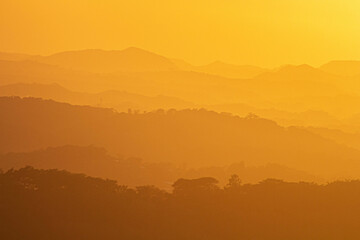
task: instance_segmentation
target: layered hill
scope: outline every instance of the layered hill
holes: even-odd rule
[[[274,164],[268,164],[263,166],[253,167],[245,166],[245,163],[234,163],[228,166],[220,167],[188,168],[181,168],[169,163],[150,163],[138,158],[126,158],[110,156],[105,149],[99,148],[92,146],[69,146],[63,146],[43,149],[31,152],[25,152],[0,154],[0,169],[4,171],[23,168],[29,166],[40,169],[54,169],[65,170],[74,173],[80,173],[95,177],[99,177],[116,180],[120,183],[132,187],[147,185],[153,185],[165,189],[171,189],[171,184],[180,178],[199,178],[204,176],[217,178],[223,186],[232,174],[238,174],[244,183],[255,183],[268,178],[274,178],[292,181],[310,181],[319,182],[321,179],[301,171]]]
[[[195,104],[178,98],[160,95],[156,96],[148,96],[121,91],[114,90],[97,93],[90,93],[71,91],[57,84],[18,83],[0,86],[0,96],[9,96],[32,97],[47,99],[78,105],[88,105],[98,107],[106,107],[113,108],[121,112],[136,111],[140,112],[147,111],[151,111],[159,109],[175,109],[198,108],[204,108],[218,112],[231,113],[241,116],[246,116],[251,113],[269,119],[271,119],[283,126],[314,126],[340,128],[352,128],[357,127],[352,123],[344,122],[328,113],[324,111],[302,111],[297,112],[283,111],[272,108],[261,108],[239,103],[228,104],[206,105]],[[320,107],[316,105],[316,108],[329,110],[331,113],[331,109],[326,107],[329,103],[334,101],[343,102],[338,98],[326,100]],[[356,106],[356,100],[352,99],[353,102]],[[343,112],[346,111],[346,108],[342,108]]]
[[[256,76],[248,79],[224,77],[229,75],[231,71],[240,70],[236,74],[242,75],[242,71],[250,66],[239,66],[217,62],[204,67],[195,67],[180,60],[173,60],[136,48],[130,48],[122,51],[113,51],[91,50],[65,52],[46,57],[42,57],[5,54],[7,59],[13,59],[18,61],[10,61],[0,60],[0,74],[1,84],[27,83],[58,84],[78,92],[88,92],[97,93],[111,90],[149,96],[170,96],[192,102],[201,106],[206,105],[222,105],[241,104],[253,107],[257,109],[273,109],[286,112],[324,112],[323,121],[316,115],[311,116],[320,120],[315,122],[329,122],[333,128],[337,119],[342,119],[358,113],[360,99],[357,93],[360,89],[360,82],[357,76],[350,77],[334,74],[307,65],[293,66],[289,65],[276,70],[261,72],[262,70],[256,67],[250,67]],[[284,120],[289,123],[300,123],[303,121],[290,121]],[[104,62],[103,70],[95,68],[103,66],[99,61]],[[205,71],[200,68],[208,68],[214,70]],[[240,114],[241,109],[232,113]],[[97,106],[109,106],[97,103]],[[21,61],[28,57],[29,60]],[[139,105],[134,104],[134,109]],[[137,70],[132,66],[138,66]],[[326,113],[331,117],[325,117]],[[89,65],[85,62],[89,60]],[[281,117],[276,119],[281,121]]]
[[[160,95],[171,96],[188,100],[189,101],[201,103],[212,103],[227,101],[231,102],[236,100],[248,98],[255,99],[260,96],[252,92],[252,89],[247,89],[238,85],[239,81],[219,76],[202,73],[185,71],[135,72],[119,72],[112,74],[100,74],[90,73],[68,69],[57,66],[30,61],[0,61],[0,77],[2,85],[6,84],[23,83],[59,84],[67,88],[82,92],[95,92],[111,90],[126,91],[144,95]]]
[[[40,57],[41,56],[25,54],[20,53],[16,53],[0,52],[0,60],[9,61],[22,61],[34,59],[34,60]]]
[[[171,71],[176,70],[200,72],[232,78],[252,78],[258,75],[270,71],[267,69],[249,65],[238,65],[226,63],[219,61],[204,65],[198,66],[193,65],[181,59],[171,59],[146,50],[134,47],[132,47],[122,50],[116,50],[108,51],[97,49],[92,49],[72,51],[61,52],[48,56],[38,56],[25,54],[0,52],[0,60],[15,61],[33,60],[39,62],[82,71],[98,73],[124,72],[163,71]]]
[[[114,90],[97,93],[90,93],[71,91],[57,84],[17,83],[19,84],[13,84],[0,86],[0,96],[9,96],[32,97],[47,99],[51,99],[59,102],[63,102],[80,105],[88,105],[100,107],[110,107],[122,112],[131,109],[141,111],[149,111],[157,109],[184,108],[188,108],[194,106],[194,104],[177,98],[160,95],[151,97],[138,94],[131,93],[124,91],[118,91]]]
[[[359,160],[360,152],[321,137],[316,134],[295,127],[284,128],[269,120],[253,117],[244,118],[212,112],[204,110],[160,111],[143,114],[131,113],[117,113],[109,109],[78,106],[31,98],[4,97],[0,99],[0,129],[2,133],[0,137],[0,152],[4,153],[9,152],[30,151],[45,147],[67,145],[94,145],[107,148],[111,153],[120,153],[126,156],[140,157],[150,162],[171,162],[175,164],[184,164],[195,167],[217,165],[224,165],[241,161],[252,164],[259,165],[271,162],[306,171],[310,173],[335,177],[359,177],[360,164]]]

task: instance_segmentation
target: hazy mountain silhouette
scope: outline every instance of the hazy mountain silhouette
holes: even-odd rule
[[[280,68],[276,71],[264,73],[257,77],[259,79],[265,79],[281,81],[287,81],[296,83],[297,82],[326,82],[333,83],[341,79],[338,76],[330,74],[305,64],[301,65],[286,65]]]
[[[275,164],[268,164],[263,166],[253,167],[247,166],[243,163],[234,163],[225,167],[186,168],[177,167],[170,163],[150,163],[138,158],[126,158],[110,156],[104,149],[91,146],[82,147],[76,146],[63,146],[30,152],[0,154],[0,169],[6,171],[12,169],[19,169],[27,166],[31,166],[38,169],[53,169],[66,170],[73,173],[79,173],[86,174],[93,177],[99,177],[116,180],[120,183],[128,186],[135,187],[141,185],[154,185],[161,188],[171,190],[171,184],[179,178],[199,178],[204,176],[215,177],[224,185],[232,174],[237,174],[241,176],[244,183],[255,183],[267,178],[277,178],[292,181],[314,181],[319,182],[321,179],[306,173]]]
[[[90,72],[103,73],[119,72],[166,71],[173,70],[194,71],[217,75],[232,78],[252,78],[262,73],[270,71],[268,69],[247,65],[240,65],[230,64],[218,61],[202,66],[196,66],[179,59],[170,59],[160,55],[139,48],[131,47],[124,50],[112,51],[108,51],[95,49],[62,52],[47,56],[40,56],[12,53],[4,53],[0,52],[0,60],[14,61],[29,60],[33,60],[48,64],[60,66],[61,67]]]
[[[148,91],[150,90],[160,92],[164,95],[168,95],[188,100],[197,103],[205,103],[232,102],[240,99],[260,97],[254,91],[254,89],[249,86],[246,81],[242,82],[242,80],[227,78],[210,74],[191,71],[164,71],[162,72],[148,72],[126,73],[118,73],[117,77],[123,81],[117,84],[122,86],[123,89],[131,89],[132,92]],[[243,88],[244,84],[248,86],[248,88]]]
[[[69,103],[73,104],[97,106],[114,108],[119,111],[128,111],[128,109],[143,111],[148,111],[162,108],[166,109],[175,108],[188,108],[195,105],[191,103],[177,98],[160,95],[153,97],[130,93],[123,91],[115,91],[115,90],[98,93],[88,93],[71,91],[57,84],[34,84],[19,83],[17,84],[13,84],[0,86],[0,96],[36,97],[46,99],[51,99],[56,101]]]
[[[258,108],[244,104],[230,104],[208,105],[197,105],[177,98],[159,95],[159,96],[152,97],[120,91],[112,90],[94,94],[90,93],[78,92],[71,91],[56,84],[29,84],[20,83],[0,86],[0,96],[36,97],[46,99],[51,99],[59,102],[63,102],[80,105],[87,105],[99,107],[109,107],[121,112],[126,112],[130,109],[134,111],[150,111],[160,109],[171,109],[200,108],[202,107],[219,112],[226,112],[235,114],[241,116],[245,116],[252,113],[262,117],[274,120],[282,126],[315,126],[338,127],[343,127],[344,123],[325,112],[317,111],[294,112],[282,111],[271,108]]]
[[[32,60],[81,71],[106,73],[119,71],[128,72],[183,70],[184,71],[194,71],[234,78],[252,78],[267,73],[277,72],[283,74],[291,74],[290,78],[297,77],[304,78],[308,74],[312,73],[311,77],[317,74],[318,79],[324,78],[313,70],[320,70],[331,75],[350,76],[360,76],[360,71],[359,69],[360,61],[332,61],[323,65],[317,69],[311,67],[305,64],[297,66],[290,65],[286,65],[275,70],[271,70],[249,65],[238,65],[216,61],[207,65],[197,66],[191,64],[181,59],[172,59],[135,47],[131,47],[123,50],[115,50],[109,51],[98,49],[79,50],[73,51],[61,52],[48,56],[33,55],[17,53],[12,53],[0,52],[0,60],[13,61],[17,61]],[[294,74],[294,68],[297,69]]]
[[[132,47],[124,50],[116,51],[108,51],[95,49],[89,50],[71,51],[58,53],[56,54],[38,59],[40,61],[45,63],[82,71],[101,73],[107,73],[121,71],[119,72],[138,71],[166,71],[175,70],[178,68],[169,59],[154,53],[137,48]]]
[[[216,61],[212,63],[205,65],[199,66],[195,66],[186,62],[186,61],[179,59],[171,59],[174,64],[180,69],[186,71],[190,71],[201,72],[216,75],[222,76],[230,78],[236,78],[241,79],[252,78],[266,72],[271,70],[267,69],[255,66],[247,65],[238,65],[226,63],[220,61]]]
[[[145,71],[135,72],[131,70],[114,72],[110,74],[100,74],[68,69],[62,67],[30,61],[0,61],[0,76],[3,84],[21,83],[37,83],[50,84],[55,83],[78,92],[99,92],[111,90],[131,92],[135,94],[151,96],[170,96],[192,102],[198,105],[214,105],[240,103],[260,109],[274,109],[287,112],[304,112],[308,111],[327,112],[339,119],[345,118],[358,112],[360,104],[359,98],[356,94],[360,87],[360,83],[355,77],[351,78],[333,75],[307,65],[293,66],[285,66],[277,70],[261,74],[251,79],[234,79],[211,74],[198,72],[194,70],[183,71],[179,70],[163,71]],[[133,108],[144,109],[138,104],[123,104],[114,107],[123,109],[129,105]],[[131,54],[123,54],[125,59],[134,52],[144,53],[140,49],[127,49]],[[63,54],[78,54],[82,57],[84,51],[77,51]],[[112,105],[102,104],[100,100],[96,100],[96,106],[114,106]],[[112,55],[112,51],[105,51],[105,55]],[[285,117],[284,122],[293,123]],[[167,59],[165,63],[169,61],[175,66],[176,64]],[[323,118],[325,123],[331,120]],[[294,123],[302,123],[295,119]],[[159,61],[165,60],[161,56]],[[168,105],[158,107],[167,108]],[[114,51],[116,56],[119,51]],[[147,105],[142,100],[141,104]],[[282,121],[280,117],[276,120]],[[327,125],[325,127],[335,127]]]
[[[308,65],[303,65],[295,66],[290,65],[280,68],[278,71],[265,73],[254,78],[258,81],[263,80],[259,82],[268,81],[265,87],[272,87],[268,84],[273,84],[272,88],[280,89],[276,91],[282,95],[288,94],[293,96],[300,95],[317,95],[321,92],[321,95],[334,95],[344,93],[345,88],[340,85],[342,78],[324,72]]]
[[[259,108],[244,104],[237,103],[231,104],[205,105],[194,104],[177,98],[159,95],[159,96],[152,97],[115,90],[98,93],[88,93],[71,91],[57,84],[31,84],[20,83],[0,86],[0,96],[9,96],[32,97],[47,99],[51,99],[56,101],[79,105],[88,105],[98,107],[109,107],[121,112],[128,112],[129,109],[133,111],[151,111],[159,109],[171,109],[204,108],[219,112],[232,113],[241,116],[245,116],[252,113],[265,118],[273,120],[283,126],[309,126],[328,127],[345,129],[351,127],[345,123],[324,111],[313,111],[295,112],[283,111],[272,108]],[[323,103],[325,107],[327,102]]]
[[[20,53],[16,53],[0,52],[0,60],[7,61],[16,61],[33,60],[39,58],[40,56],[25,54]]]
[[[75,93],[55,83],[51,84],[28,83],[15,83],[17,84],[12,84],[0,86],[0,92],[1,96],[17,96],[26,97],[28,96],[33,97],[37,97],[47,99],[51,99],[59,101]],[[82,93],[77,93],[80,94]]]
[[[70,71],[67,71],[59,67],[34,61],[29,60],[19,61],[10,61],[0,60],[0,69],[1,73],[5,76],[7,75],[11,75],[16,73],[21,74],[23,74],[23,76],[30,75],[42,76],[51,74],[55,75],[59,73],[74,73]]]
[[[184,60],[180,59],[170,59],[177,67],[179,70],[188,71],[196,71],[196,69],[197,67],[189,63]]]
[[[231,104],[227,104],[209,105],[204,106],[206,109],[210,109],[219,112],[223,112],[232,113],[241,116],[245,116],[251,113],[255,114],[264,118],[270,119],[276,121],[279,125],[284,126],[317,126],[338,127],[342,127],[346,124],[343,121],[333,116],[327,112],[318,110],[310,110],[295,112],[280,110],[270,107],[269,108],[253,107],[254,106],[238,103]],[[311,106],[308,107],[311,108]]]
[[[351,77],[360,75],[360,61],[332,61],[330,62],[325,64],[320,67],[321,70],[325,72],[341,76]]]
[[[11,153],[0,155],[0,169],[7,171],[10,169],[19,169],[27,166],[31,166],[40,169],[53,169],[66,170],[73,173],[79,173],[86,174],[90,176],[116,180],[122,184],[133,187],[140,185],[155,185],[162,188],[170,188],[170,182],[174,181],[181,175],[181,171],[169,164],[165,164],[157,163],[153,164],[144,162],[140,159],[134,158],[125,159],[120,157],[114,157],[109,155],[105,149],[89,146],[85,147],[73,146],[60,146],[62,147],[49,148],[32,152]]]
[[[147,72],[118,72],[115,74],[96,74],[66,69],[56,66],[30,61],[0,61],[0,76],[3,80],[2,84],[27,83],[43,83],[48,84],[57,83],[67,88],[83,92],[93,92],[106,91],[110,89],[115,90],[124,90],[144,95],[168,95],[197,102],[221,101],[237,99],[240,93],[245,97],[253,94],[247,90],[231,85],[238,81],[218,76],[195,72],[177,71]]]
[[[285,128],[278,126],[275,122],[251,116],[247,118],[241,118],[204,110],[160,111],[143,114],[133,113],[116,113],[108,109],[77,106],[30,98],[2,97],[0,101],[1,120],[0,152],[23,151],[30,151],[50,146],[73,145],[94,145],[107,148],[111,153],[120,153],[126,156],[140,157],[150,162],[171,162],[177,164],[187,164],[191,166],[204,166],[226,164],[242,161],[253,164],[264,164],[270,162],[284,165],[311,173],[335,176],[359,176],[360,162],[359,163],[360,152],[321,137],[315,134],[295,127]]]
[[[43,83],[50,84],[57,83],[66,86],[72,86],[75,88],[84,88],[84,86],[94,86],[96,82],[100,82],[100,77],[96,76],[97,75],[82,72],[65,69],[60,67],[29,60],[21,61],[4,61],[0,60],[0,76],[2,80],[1,85],[19,83],[19,82],[26,83]]]
[[[360,150],[360,133],[358,133],[346,132],[338,129],[334,129],[315,127],[307,127],[306,130],[313,132],[326,138],[331,139],[341,144],[347,145]]]
[[[207,65],[197,67],[196,70],[200,72],[202,72],[233,78],[241,78],[239,79],[246,78],[252,78],[269,71],[270,70],[254,66],[246,65],[240,65],[230,64],[219,61],[214,62]]]
[[[358,95],[350,94],[338,94],[340,95],[327,96],[323,96],[319,95],[309,96],[291,97],[279,99],[273,106],[278,109],[282,109],[290,111],[303,112],[312,109],[318,111],[322,110],[330,114],[335,116],[339,119],[347,118],[357,113],[360,106],[360,98]]]

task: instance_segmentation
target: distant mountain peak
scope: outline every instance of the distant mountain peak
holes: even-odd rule
[[[279,70],[279,72],[284,71],[284,72],[287,71],[317,71],[317,69],[307,64],[302,64],[300,65],[288,65],[282,66]]]
[[[177,68],[173,62],[165,57],[137,47],[130,47],[123,50],[112,50],[90,49],[62,52],[42,58],[40,61],[46,63],[59,66],[83,71],[101,73],[124,72],[133,72],[156,71],[161,71],[176,70]]]
[[[283,66],[279,69],[273,73],[270,74],[290,75],[300,75],[298,76],[307,75],[326,75],[326,73],[319,69],[313,67],[307,64],[303,64],[299,65],[287,65]]]

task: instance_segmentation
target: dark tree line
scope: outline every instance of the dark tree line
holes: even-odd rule
[[[99,179],[57,170],[39,170],[29,167],[18,170],[12,170],[0,173],[0,239],[121,239],[211,239],[359,239],[360,195],[360,181],[336,182],[325,185],[318,185],[310,183],[290,183],[272,179],[266,180],[257,184],[242,184],[238,176],[232,176],[225,188],[218,187],[216,179],[210,178],[193,179],[193,180],[180,179],[174,183],[174,191],[170,193],[151,186],[143,186],[132,189],[119,185],[115,181]]]

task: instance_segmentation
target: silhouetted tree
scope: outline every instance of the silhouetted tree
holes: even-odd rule
[[[133,189],[118,185],[113,181],[90,177],[80,174],[71,174],[65,171],[53,170],[38,170],[30,167],[10,171],[0,173],[0,239],[58,240],[67,239],[109,240],[124,239],[146,240],[151,239],[172,239],[176,240],[191,239],[224,240],[247,239],[261,240],[316,239],[332,240],[360,238],[358,217],[360,213],[360,181],[340,181],[323,185],[302,182],[292,183],[274,179],[265,180],[257,184],[240,184],[238,176],[234,175],[230,178],[228,188],[219,189],[215,178],[180,179],[174,183],[174,194],[168,193],[151,186],[144,186]]]
[[[237,174],[232,174],[226,186],[224,187],[227,189],[236,189],[240,187],[241,185],[241,180]]]
[[[217,186],[218,182],[215,178],[209,177],[202,177],[204,178],[194,179],[180,179],[176,181],[173,185],[173,193],[177,195],[186,195],[193,194],[199,192],[208,192],[212,191],[217,190],[220,188]]]

